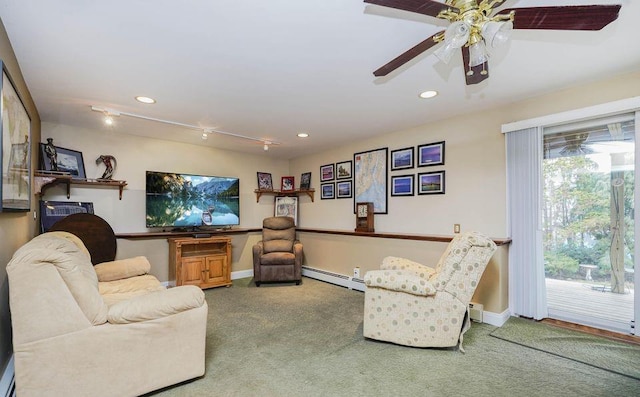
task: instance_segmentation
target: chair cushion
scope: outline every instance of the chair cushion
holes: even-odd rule
[[[293,240],[277,239],[273,240],[269,240],[267,241],[263,240],[263,249],[265,253],[280,252],[291,252],[293,248]]]
[[[287,217],[271,217],[263,219],[263,230],[262,234],[263,248],[263,253],[278,252],[292,252],[294,241],[296,237],[296,232],[293,218]]]
[[[429,282],[427,277],[421,277],[407,270],[376,270],[367,272],[364,279],[366,287],[380,288],[399,292],[403,292],[419,296],[427,296],[435,294],[436,290],[433,285]]]
[[[129,299],[136,296],[145,295],[157,291],[166,289],[155,276],[147,274],[140,276],[106,282],[98,282],[99,291],[105,303],[110,306],[121,301]]]
[[[101,263],[94,266],[94,269],[100,282],[106,282],[138,276],[146,274],[150,271],[151,266],[147,258],[143,256],[137,256],[139,257],[130,258],[108,262]]]
[[[63,232],[57,233],[45,233],[37,236],[24,246],[17,252],[25,255],[22,261],[32,267],[52,265],[57,271],[86,317],[94,325],[104,324],[107,320],[107,306],[98,292],[98,279],[86,250],[79,247],[75,238],[67,238]]]
[[[272,252],[264,254],[260,257],[260,261],[261,265],[295,265],[295,255],[290,252]]]

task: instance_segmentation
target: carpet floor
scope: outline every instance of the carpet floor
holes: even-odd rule
[[[364,294],[305,277],[300,287],[293,284],[264,284],[258,288],[248,279],[235,280],[232,287],[209,289],[205,293],[209,308],[205,376],[149,394],[164,397],[181,396],[415,396],[640,396],[640,380],[490,336],[497,327],[474,323],[464,338],[465,355],[455,348],[443,349],[412,348],[366,339],[362,335]]]
[[[531,320],[512,317],[501,327],[491,332],[491,336],[530,348],[542,351],[616,373],[640,380],[640,346],[616,341],[571,330],[556,327],[546,324],[537,323]]]

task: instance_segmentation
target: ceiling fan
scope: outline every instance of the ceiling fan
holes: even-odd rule
[[[441,42],[445,44],[433,53],[443,62],[448,63],[455,51],[461,48],[467,85],[480,83],[489,77],[488,61],[491,50],[508,41],[512,29],[577,30],[599,30],[617,19],[621,5],[548,6],[503,9],[493,12],[507,0],[447,0],[443,3],[438,1],[426,0],[363,0],[368,3],[413,12],[447,20],[451,23],[448,28],[433,35],[400,55],[374,72],[375,77],[384,76]]]

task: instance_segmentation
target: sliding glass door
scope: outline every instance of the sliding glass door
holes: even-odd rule
[[[630,334],[634,317],[635,275],[634,191],[635,185],[635,113],[594,120],[544,128],[542,176],[543,197],[542,210],[542,231],[545,279],[549,317]]]

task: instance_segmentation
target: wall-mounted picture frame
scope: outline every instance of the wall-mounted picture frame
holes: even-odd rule
[[[434,194],[445,194],[445,170],[442,171],[419,173],[417,176],[417,189],[419,195]]]
[[[351,198],[353,197],[352,190],[352,181],[348,180],[350,181],[342,181],[336,182],[336,198],[339,199],[347,198]]]
[[[40,232],[43,233],[47,232],[55,223],[69,215],[79,213],[85,213],[94,214],[94,207],[92,202],[78,202],[50,201],[44,200],[40,202]]]
[[[374,205],[374,214],[387,214],[388,190],[387,164],[388,162],[388,148],[377,149],[354,154],[354,186],[353,190],[354,198],[354,202],[372,202]]]
[[[401,170],[414,168],[414,147],[410,147],[406,148],[399,149],[390,151],[391,159],[391,171]]]
[[[320,167],[320,181],[323,182],[333,180],[335,177],[334,168],[334,164],[328,164]]]
[[[292,217],[294,220],[295,227],[298,225],[297,219],[298,207],[298,197],[282,196],[276,196],[274,203],[274,216],[279,217],[277,216]]]
[[[295,189],[295,178],[292,176],[285,176],[281,177],[281,186],[280,190],[284,192],[290,191],[294,191]]]
[[[1,106],[0,112],[2,133],[0,140],[2,147],[0,154],[0,161],[2,165],[2,171],[0,189],[1,202],[0,207],[0,212],[30,211],[31,202],[31,120],[22,101],[17,92],[8,74],[4,69],[4,65],[0,60],[0,70],[2,70],[2,78],[0,82]]]
[[[352,177],[352,168],[353,162],[350,160],[342,162],[336,163],[336,178],[337,180],[344,179],[351,179]]]
[[[311,187],[311,172],[301,173],[300,191],[301,190],[309,190]]]
[[[334,181],[329,183],[325,183],[321,184],[321,199],[334,199],[335,197],[335,185]]]
[[[57,146],[55,146],[55,157],[57,166],[57,170],[54,170],[47,153],[47,144],[43,143],[40,143],[40,159],[39,161],[41,169],[45,171],[56,171],[65,174],[70,174],[73,179],[86,179],[85,169],[82,152]]]
[[[440,165],[445,165],[445,141],[441,141],[422,145],[419,145],[417,149],[418,153],[418,157],[417,166],[420,167]]]
[[[272,174],[270,173],[261,172],[257,172],[257,176],[258,190],[269,191],[273,191]]]
[[[398,176],[391,176],[391,196],[414,196],[414,175],[400,175]]]

